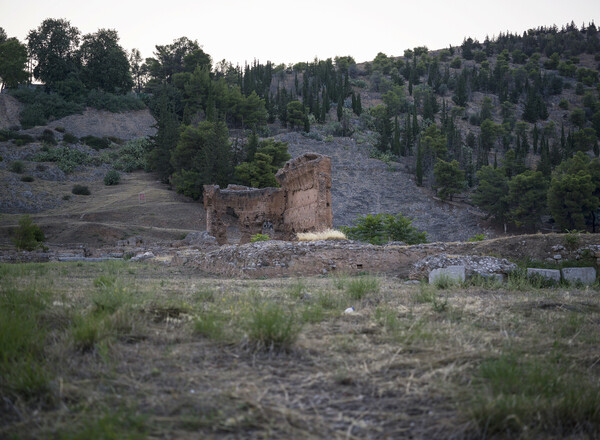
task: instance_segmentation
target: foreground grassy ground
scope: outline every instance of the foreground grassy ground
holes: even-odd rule
[[[141,438],[597,438],[600,434],[600,293],[598,286],[539,288],[517,275],[503,285],[481,282],[458,286],[405,285],[402,280],[373,276],[259,280],[255,281],[215,279],[185,269],[121,262],[0,265],[0,438],[112,439]],[[343,314],[352,305],[356,312]]]

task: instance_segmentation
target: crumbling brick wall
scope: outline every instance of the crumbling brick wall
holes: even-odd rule
[[[329,157],[314,153],[307,153],[288,162],[277,172],[276,178],[281,187],[258,189],[235,185],[230,185],[224,190],[215,185],[204,185],[204,205],[207,215],[207,230],[221,244],[227,243],[227,225],[224,218],[235,219],[241,235],[240,243],[250,242],[250,236],[260,233],[267,233],[271,238],[289,240],[298,232],[318,231],[333,227],[333,216],[331,206],[331,161]]]

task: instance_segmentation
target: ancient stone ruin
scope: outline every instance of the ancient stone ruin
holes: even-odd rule
[[[204,185],[204,203],[207,219],[207,231],[216,238],[220,245],[228,242],[227,229],[237,228],[240,235],[240,243],[248,243],[252,235],[259,233],[268,235],[273,239],[291,240],[297,232],[319,231],[333,227],[333,217],[331,203],[331,158],[315,153],[307,153],[287,162],[276,174],[276,179],[281,188],[267,188],[259,189],[236,185],[229,185],[225,190],[216,185]]]

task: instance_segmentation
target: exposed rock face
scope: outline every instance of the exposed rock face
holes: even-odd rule
[[[290,240],[295,233],[321,230],[333,227],[333,218],[331,204],[331,158],[314,153],[308,153],[288,162],[277,172],[276,179],[282,188],[268,188],[258,189],[235,185],[230,185],[222,191],[217,185],[204,185],[204,205],[207,215],[207,232],[216,238],[220,245],[227,243],[227,216],[236,220],[241,236],[240,243],[248,243],[252,235],[259,233],[267,234],[272,238]]]

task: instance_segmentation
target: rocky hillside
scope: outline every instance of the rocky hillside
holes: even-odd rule
[[[433,198],[428,190],[415,184],[413,174],[408,172],[407,162],[387,164],[377,159],[369,158],[368,149],[360,145],[352,138],[335,138],[330,142],[314,140],[297,133],[288,133],[275,136],[279,140],[288,142],[288,149],[293,158],[310,151],[330,156],[332,160],[332,201],[334,217],[334,226],[349,225],[359,216],[380,213],[401,213],[414,219],[414,225],[427,232],[431,241],[460,241],[484,232],[477,222],[481,219],[476,209],[463,204],[442,202]],[[492,235],[492,231],[487,231],[487,235]]]

